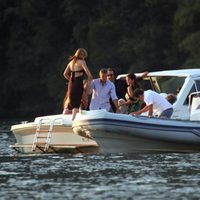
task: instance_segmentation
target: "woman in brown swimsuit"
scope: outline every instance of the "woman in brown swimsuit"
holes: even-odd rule
[[[92,79],[92,76],[90,71],[87,66],[85,60],[87,57],[87,52],[85,49],[81,48],[79,48],[73,56],[69,58],[70,61],[65,70],[63,76],[69,81],[68,88],[68,109],[72,110],[72,119],[73,121],[75,117],[79,110],[79,108],[81,104],[81,100],[83,92],[83,78],[84,72],[86,73],[89,83]]]

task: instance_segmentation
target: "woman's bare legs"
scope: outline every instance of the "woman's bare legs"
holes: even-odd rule
[[[77,108],[73,108],[72,113],[72,121],[75,119],[76,115],[79,111],[79,109]]]

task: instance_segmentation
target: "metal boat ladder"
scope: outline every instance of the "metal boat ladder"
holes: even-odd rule
[[[54,119],[40,119],[38,124],[37,125],[35,134],[32,147],[32,151],[35,151],[37,147],[38,148],[42,151],[45,152],[47,152],[49,149],[52,136],[53,129],[54,127],[55,121],[63,119],[61,118],[56,118]]]

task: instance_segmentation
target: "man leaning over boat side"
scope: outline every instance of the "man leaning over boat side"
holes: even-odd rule
[[[99,73],[99,78],[92,80],[91,84],[90,85],[90,93],[92,93],[91,101],[90,104],[89,109],[92,110],[106,109],[107,111],[111,111],[111,107],[109,99],[111,98],[116,108],[116,112],[119,113],[118,100],[116,93],[115,86],[111,81],[107,80],[107,69],[101,69]]]
[[[146,106],[140,110],[139,111],[130,113],[132,115],[139,115],[143,113],[148,111],[148,116],[151,117],[153,116],[153,113],[157,113],[159,118],[169,118],[171,117],[173,113],[173,109],[172,104],[171,104],[161,95],[154,91],[150,90],[145,91],[142,89],[137,88],[134,92],[135,97],[139,99],[140,101],[144,101],[146,104]]]

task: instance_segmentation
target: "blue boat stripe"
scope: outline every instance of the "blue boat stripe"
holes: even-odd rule
[[[107,125],[124,126],[126,127],[148,129],[163,130],[164,132],[167,128],[168,131],[174,131],[174,130],[178,132],[192,132],[199,137],[200,137],[200,127],[194,127],[180,126],[167,125],[159,124],[149,124],[140,122],[120,120],[118,118],[117,120],[113,119],[99,118],[99,119],[81,120],[81,126],[87,125],[89,124],[93,125],[97,125],[101,123]],[[72,126],[75,127],[77,126]]]

